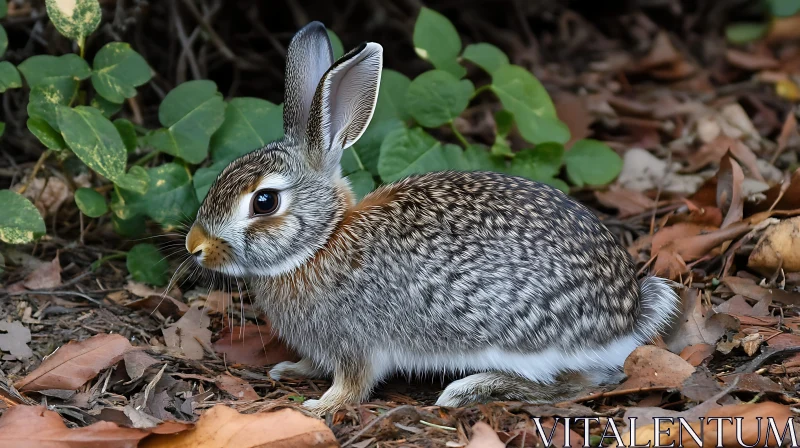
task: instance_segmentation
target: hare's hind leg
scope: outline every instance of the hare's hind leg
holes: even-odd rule
[[[323,394],[319,400],[306,400],[302,406],[321,416],[329,412],[335,412],[348,403],[359,403],[367,398],[377,381],[371,364],[360,360],[351,360],[336,366],[333,373],[333,379],[331,387]]]
[[[536,382],[514,374],[499,372],[485,372],[471,375],[453,382],[447,386],[438,399],[435,405],[449,407],[460,407],[480,403],[495,401],[519,401],[531,403],[548,403],[567,400],[579,396],[583,390],[590,386],[592,382],[579,373],[565,374],[559,375],[553,383]]]
[[[284,377],[299,378],[323,379],[327,376],[321,369],[317,368],[309,358],[303,358],[296,362],[285,361],[277,364],[269,371],[269,375],[272,379],[277,381]]]

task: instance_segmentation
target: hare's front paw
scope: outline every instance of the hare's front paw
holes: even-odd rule
[[[272,379],[277,381],[286,377],[313,378],[323,378],[325,374],[314,366],[310,359],[304,358],[297,362],[285,361],[277,364],[270,370],[269,375]]]

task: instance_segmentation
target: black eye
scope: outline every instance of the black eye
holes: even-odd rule
[[[274,213],[278,209],[279,203],[279,195],[277,191],[271,190],[258,190],[253,197],[252,207],[254,215],[269,215]]]

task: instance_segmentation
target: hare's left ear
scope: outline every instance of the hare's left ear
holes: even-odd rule
[[[361,45],[343,56],[333,64],[321,79],[314,96],[307,126],[309,159],[316,168],[335,174],[339,172],[339,164],[343,150],[354,144],[362,135],[371,121],[376,106],[381,75],[383,50],[381,45],[369,42]]]

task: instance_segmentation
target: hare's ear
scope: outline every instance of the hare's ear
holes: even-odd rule
[[[340,58],[324,75],[316,91],[307,127],[309,159],[315,167],[333,174],[338,173],[342,151],[355,143],[362,135],[371,121],[376,105],[382,69],[383,49],[381,45],[371,42],[362,44]]]
[[[288,47],[285,76],[285,92],[283,117],[284,127],[284,133],[287,139],[298,143],[305,135],[311,106],[317,88],[322,77],[334,62],[331,44],[325,26],[320,22],[314,21],[302,28],[292,39]]]

